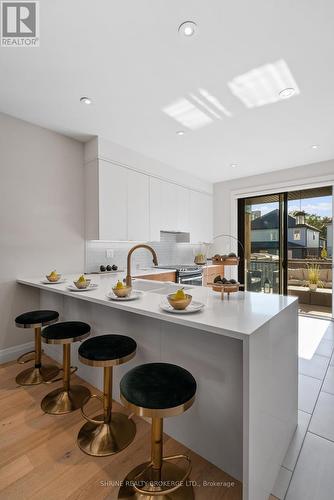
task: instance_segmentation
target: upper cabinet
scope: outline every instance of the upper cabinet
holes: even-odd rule
[[[150,217],[151,221],[150,228],[150,239],[154,241],[160,240],[160,231],[190,232],[190,209],[189,200],[190,190],[176,184],[151,177],[150,180]]]
[[[175,231],[190,232],[192,243],[212,241],[212,196],[127,168],[102,160],[95,160],[85,165],[86,203],[86,239],[93,239],[123,241],[160,241],[160,231]]]
[[[150,222],[149,199],[149,177],[146,175],[135,171],[127,170],[127,205],[128,227],[128,240],[133,240],[137,241],[139,240],[148,241],[150,238]]]
[[[127,175],[128,170],[119,166],[111,165],[104,161],[99,161],[99,172],[98,176],[99,182],[99,239],[104,240],[112,239],[118,241],[128,240],[127,227],[128,214]]]
[[[213,237],[213,197],[207,194],[191,190],[190,193],[190,228],[191,242],[195,243],[202,242],[211,242]]]

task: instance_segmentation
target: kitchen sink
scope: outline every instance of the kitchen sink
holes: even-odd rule
[[[169,283],[165,283],[164,285],[155,290],[150,291],[153,293],[155,293],[165,295],[172,294],[170,293],[175,293],[177,290],[181,288],[181,286],[177,284]],[[191,289],[191,287],[182,287],[185,291]]]
[[[133,279],[132,286],[133,290],[135,290],[166,295],[176,292],[180,287],[181,285],[170,282],[160,282],[148,280],[138,279]],[[192,287],[182,287],[186,290],[190,290]]]
[[[162,283],[160,282],[150,280],[140,279],[132,279],[132,286],[133,290],[145,291],[150,292],[157,289],[161,287]]]

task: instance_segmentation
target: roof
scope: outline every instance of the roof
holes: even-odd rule
[[[262,216],[255,219],[251,222],[251,229],[255,230],[278,229],[279,227],[279,209],[274,210]],[[305,227],[312,230],[320,233],[320,230],[317,228],[308,224],[300,224],[297,226],[295,217],[288,215],[288,224],[289,228],[301,227]]]

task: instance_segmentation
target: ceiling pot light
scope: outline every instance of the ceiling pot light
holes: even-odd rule
[[[92,103],[92,99],[88,97],[84,96],[85,97],[81,97],[80,100],[81,103],[84,104],[88,105]]]
[[[279,92],[279,96],[283,99],[289,98],[290,97],[295,93],[295,89],[291,87],[287,88],[286,88]]]
[[[184,134],[186,133],[182,130],[180,130],[175,133],[179,136],[185,135]]]
[[[179,26],[178,31],[180,34],[186,37],[190,37],[194,35],[196,31],[197,27],[196,23],[195,23],[192,21],[187,21],[185,22],[184,22]]]
[[[315,150],[318,149],[319,149],[319,145],[318,144],[314,144],[310,147]]]
[[[236,168],[238,165],[234,163],[233,163],[229,166],[232,168]]]
[[[291,98],[301,93],[298,86],[285,60],[281,59],[273,63],[266,64],[260,67],[254,68],[249,71],[234,78],[228,84],[231,91],[247,108],[254,108],[275,103],[285,98]]]

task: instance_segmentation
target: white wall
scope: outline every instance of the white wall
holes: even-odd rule
[[[39,276],[55,268],[62,272],[79,272],[84,269],[84,250],[83,145],[77,141],[0,113],[0,315],[1,319],[0,352],[5,348],[28,342],[33,338],[30,330],[19,329],[14,326],[15,316],[25,311],[39,309],[39,293],[21,285],[17,285],[15,281],[18,276]]]
[[[334,183],[334,160],[330,160],[325,162],[315,163],[254,176],[245,177],[215,184],[214,187],[214,235],[224,233],[236,235],[236,206],[231,202],[236,192],[240,193],[242,197],[256,193],[263,194],[270,192],[278,192],[283,191],[288,188],[292,190],[314,185],[326,185]],[[233,244],[230,245],[235,248]]]
[[[135,242],[109,242],[103,241],[91,240],[86,242],[86,272],[94,272],[99,270],[100,265],[111,265],[116,264],[120,270],[125,270],[128,251],[134,246]],[[181,264],[187,265],[194,264],[195,253],[203,252],[203,247],[201,244],[179,243],[163,241],[159,242],[153,242],[147,241],[146,243],[153,247],[157,254],[159,266]],[[132,259],[132,269],[136,270],[152,267],[152,254],[143,248],[134,252]],[[106,251],[112,249],[114,253],[113,257],[106,257]]]

